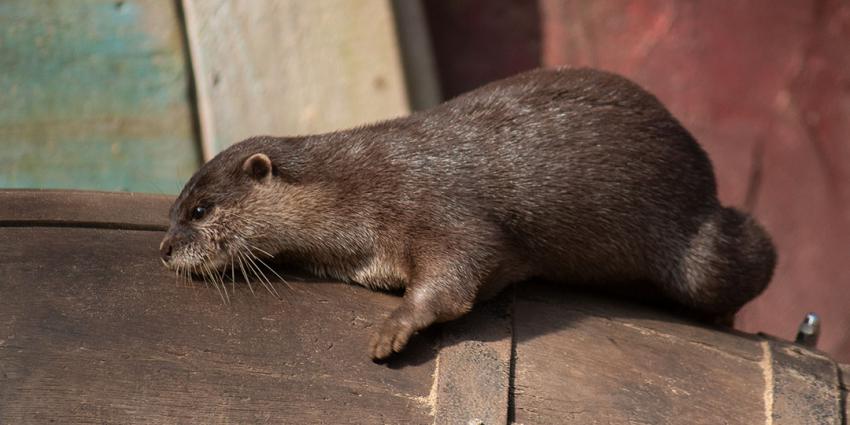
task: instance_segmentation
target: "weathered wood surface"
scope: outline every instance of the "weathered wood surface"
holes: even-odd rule
[[[278,289],[285,294],[281,302],[262,292],[253,297],[244,285],[237,286],[231,305],[223,305],[214,289],[180,284],[161,266],[156,254],[162,232],[82,228],[7,227],[0,230],[0,409],[0,423],[202,423],[429,423],[433,345],[415,344],[408,357],[399,360],[405,369],[399,371],[372,363],[365,354],[370,329],[399,299],[343,284],[293,282],[293,290]]]
[[[292,135],[324,132],[407,114],[408,108],[405,86],[389,0],[324,0],[318,1],[272,0],[234,1],[224,0],[183,0],[198,97],[198,106],[206,157],[246,137],[263,134]]]
[[[844,425],[847,419],[844,415],[846,407],[846,398],[842,399],[840,370],[834,361],[825,356],[812,353],[794,345],[792,344],[770,344],[769,358],[771,363],[770,375],[772,379],[772,422],[776,424],[791,423],[829,424]]]
[[[173,200],[171,196],[120,192],[97,192],[54,190],[0,190],[0,227],[19,226],[35,226],[94,227],[145,230],[166,230],[169,222],[167,212]]]
[[[448,326],[444,331],[436,373],[435,425],[468,424],[508,424],[512,346],[512,326],[511,319],[512,291],[507,291],[495,300],[481,305],[472,313]]]
[[[195,144],[188,92],[188,69],[175,2],[151,0],[81,0],[75,1],[9,0],[0,2],[0,149],[0,187],[73,188],[174,193],[199,165],[200,154]]]
[[[231,304],[223,304],[216,290],[199,283],[180,283],[160,265],[157,250],[170,197],[82,192],[1,191],[0,196],[0,423],[312,423],[464,424],[468,423],[581,424],[845,424],[847,412],[847,365],[839,365],[821,354],[774,339],[715,330],[645,307],[549,285],[525,284],[492,303],[480,305],[466,318],[434,328],[414,338],[405,353],[385,366],[368,361],[366,347],[371,331],[401,301],[396,297],[353,286],[292,277],[290,290],[278,283],[282,301],[260,291],[255,295],[240,281],[230,292]]]
[[[694,324],[660,312],[591,296],[576,295],[534,285],[519,287],[514,312],[516,350],[514,384],[515,422],[526,424],[555,424],[566,423],[599,424],[819,424],[843,425],[846,398],[842,400],[836,363],[820,354],[783,342],[751,335],[722,332]]]

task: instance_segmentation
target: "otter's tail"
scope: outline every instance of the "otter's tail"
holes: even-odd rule
[[[665,288],[674,299],[702,313],[714,316],[733,314],[745,304],[763,291],[771,279],[776,262],[776,252],[770,238],[760,225],[749,215],[731,208],[721,208],[703,222],[674,272],[672,287]]]

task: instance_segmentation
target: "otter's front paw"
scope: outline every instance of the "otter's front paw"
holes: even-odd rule
[[[370,355],[373,360],[382,360],[388,358],[391,354],[400,352],[405,346],[410,338],[416,330],[411,321],[400,317],[396,312],[384,321],[380,329],[377,334],[373,335],[370,345]]]

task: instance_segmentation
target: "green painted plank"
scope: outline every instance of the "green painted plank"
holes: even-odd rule
[[[193,132],[188,83],[188,68],[175,2],[167,0],[131,1],[79,0],[71,1],[29,0],[2,0],[0,4],[0,187],[69,188],[175,193],[200,163],[200,156]]]

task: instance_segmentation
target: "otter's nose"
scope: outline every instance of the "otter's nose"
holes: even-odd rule
[[[166,263],[170,261],[172,256],[172,245],[171,241],[166,239],[161,243],[160,248],[160,252],[162,260],[166,262]]]

